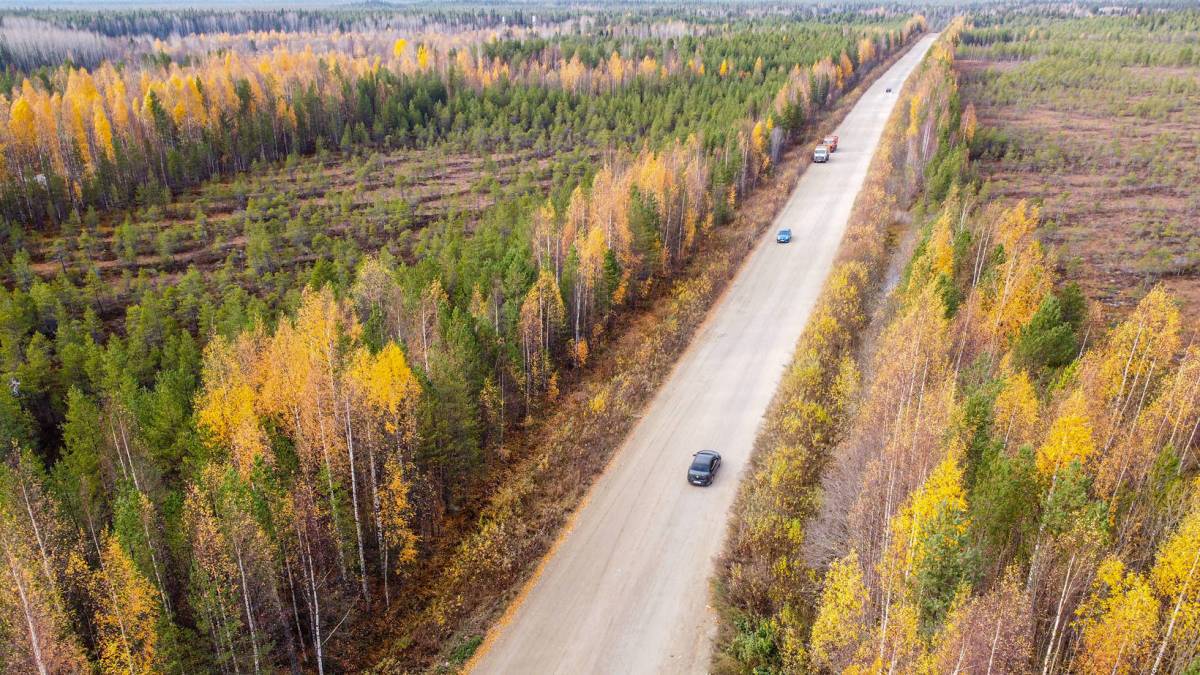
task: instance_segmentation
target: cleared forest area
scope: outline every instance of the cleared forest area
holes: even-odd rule
[[[1188,316],[1200,312],[1200,197],[1194,188],[1200,180],[1200,46],[1200,20],[1195,13],[1181,12],[1141,17],[1049,20],[1031,16],[980,19],[960,47],[958,69],[962,77],[964,100],[973,105],[979,127],[970,151],[993,196],[1007,200],[1031,199],[1043,208],[1043,239],[1055,247],[1065,277],[1079,282],[1088,297],[1101,303],[1113,318],[1126,314],[1151,287],[1160,281],[1184,303]]]

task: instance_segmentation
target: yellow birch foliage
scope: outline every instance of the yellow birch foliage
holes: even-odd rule
[[[919,292],[928,285],[935,284],[942,278],[953,280],[954,274],[953,226],[957,218],[958,208],[943,208],[937,219],[932,224],[928,242],[919,256],[913,259],[907,289]]]
[[[93,127],[96,139],[97,146],[102,154],[110,161],[115,160],[115,153],[113,145],[113,138],[112,129],[102,104],[97,100],[93,105]]]
[[[983,302],[984,324],[992,337],[1001,340],[1005,345],[1028,322],[1052,287],[1051,276],[1042,247],[1033,235],[1040,216],[1037,207],[1030,207],[1023,201],[1001,214],[996,225],[996,239],[1003,247],[1006,256],[1004,262],[998,266],[992,287],[985,290]]]
[[[1124,563],[1110,556],[1101,564],[1090,595],[1077,610],[1077,625],[1082,631],[1081,648],[1074,662],[1074,670],[1084,674],[1108,675],[1147,672],[1157,632],[1159,603],[1146,580],[1135,572],[1126,573]]]
[[[1188,463],[1188,458],[1194,451],[1191,446],[1194,441],[1193,431],[1200,423],[1200,400],[1196,395],[1200,387],[1200,346],[1191,346],[1186,351],[1172,374],[1163,376],[1159,381],[1162,386],[1158,394],[1140,412],[1131,424],[1117,420],[1120,425],[1116,442],[1100,461],[1096,471],[1096,490],[1107,499],[1125,484],[1143,484],[1164,449],[1171,448],[1179,455],[1179,462]],[[1141,407],[1147,387],[1140,382],[1126,388],[1138,396],[1137,406]]]
[[[659,72],[659,67],[657,62],[653,57],[646,55],[638,66],[638,75],[643,78],[648,79],[657,76]]]
[[[1023,370],[1006,377],[994,403],[994,428],[1004,441],[1005,445],[1017,447],[1031,441],[1036,430],[1039,405],[1036,392],[1027,373]]]
[[[935,525],[946,520],[945,516],[954,514],[959,517],[951,519],[964,534],[968,526],[966,494],[962,486],[963,473],[958,461],[961,450],[952,448],[947,455],[934,469],[923,485],[912,494],[906,506],[892,521],[892,549],[889,553],[889,572],[907,576],[907,572],[921,565],[927,556],[926,544]]]
[[[1080,382],[1095,410],[1096,443],[1104,450],[1097,467],[1098,485],[1103,495],[1118,489],[1129,473],[1134,450],[1130,445],[1139,442],[1138,416],[1153,413],[1143,409],[1143,401],[1155,401],[1146,394],[1157,393],[1158,385],[1174,360],[1179,347],[1180,317],[1175,301],[1160,284],[1151,290],[1127,318],[1110,331],[1103,347],[1090,353],[1081,368]],[[1153,449],[1150,456],[1158,455]]]
[[[9,121],[9,131],[15,143],[20,147],[33,149],[37,143],[37,137],[34,112],[32,107],[25,97],[17,98],[11,109]]]
[[[1036,456],[1036,465],[1039,472],[1046,477],[1051,477],[1074,461],[1085,462],[1095,451],[1091,420],[1088,413],[1088,403],[1081,390],[1075,390],[1063,404],[1043,443],[1038,449]]]
[[[1129,393],[1134,382],[1138,382],[1140,391],[1142,378],[1149,376],[1152,366],[1160,371],[1179,347],[1180,315],[1175,302],[1162,286],[1158,284],[1139,303],[1135,311],[1110,332],[1098,364],[1097,392],[1104,404]]]
[[[398,558],[393,563],[398,566],[410,562],[415,559],[417,552],[416,547],[417,537],[410,527],[412,508],[409,498],[410,484],[405,474],[403,462],[396,455],[388,458],[384,466],[384,481],[381,491],[381,515],[384,527],[384,534],[388,545]]]
[[[861,430],[855,433],[877,455],[863,469],[862,486],[849,509],[850,540],[863,556],[870,552],[869,564],[878,568],[880,555],[892,557],[891,569],[896,569],[908,555],[907,547],[893,552],[877,550],[878,528],[893,520],[883,507],[885,492],[894,495],[894,504],[920,489],[931,471],[945,456],[945,428],[952,423],[955,407],[953,378],[948,357],[948,338],[943,305],[930,287],[898,315],[881,337],[874,364],[872,382],[858,409]]]
[[[1184,649],[1200,640],[1200,479],[1193,483],[1193,505],[1175,532],[1160,545],[1154,565],[1150,573],[1150,579],[1164,603],[1164,624],[1162,628],[1165,646]]]
[[[978,120],[976,110],[973,103],[968,103],[963,112],[961,123],[962,134],[969,143],[973,138],[978,128]]]
[[[265,346],[260,369],[259,397],[257,403],[262,414],[276,417],[294,435],[302,434],[303,426],[299,414],[314,376],[311,371],[311,364],[300,336],[290,320],[281,320],[274,334]],[[303,409],[311,411],[311,406]]]
[[[613,51],[607,63],[610,85],[614,87],[619,86],[624,80],[628,65],[617,51]]]
[[[118,133],[125,134],[129,133],[130,112],[125,85],[123,81],[114,75],[111,84],[108,88],[108,98],[109,108],[112,112],[112,121],[116,126]],[[232,88],[232,83],[226,80],[227,84]]]
[[[93,618],[96,632],[99,670],[105,673],[159,673],[158,654],[159,650],[157,626],[161,617],[157,591],[136,569],[133,562],[114,537],[106,536],[102,546],[100,568],[95,574],[94,597],[96,608]]]
[[[205,349],[204,370],[204,386],[197,398],[197,414],[199,425],[210,433],[216,442],[230,451],[233,462],[243,477],[249,474],[258,458],[266,455],[267,439],[258,419],[257,408],[257,396],[253,374],[257,366],[256,345],[260,336],[256,331],[241,334],[233,345],[220,336],[216,336]]]
[[[913,94],[910,100],[909,117],[909,125],[906,131],[906,136],[912,140],[918,135],[921,121],[923,98],[919,92]]]
[[[823,589],[813,626],[809,652],[812,663],[816,668],[836,672],[841,670],[850,664],[864,637],[864,629],[867,619],[868,597],[857,553],[852,550],[848,555],[834,562],[826,572]]]
[[[860,65],[869,63],[875,58],[876,50],[874,41],[868,37],[863,37],[858,44],[858,60]]]
[[[768,147],[769,131],[763,121],[759,120],[754,125],[751,136],[753,148],[758,159],[761,171],[767,169],[770,164],[770,160],[768,152]]]
[[[588,71],[587,67],[580,59],[577,52],[569,61],[561,61],[559,69],[559,74],[560,82],[564,89],[574,92],[578,90],[583,81]]]
[[[917,606],[907,598],[902,597],[891,604],[887,624],[880,624],[871,639],[871,650],[863,650],[859,657],[866,656],[868,658],[842,672],[883,675],[889,673],[923,673],[929,670],[923,663],[927,656],[919,630],[919,612]],[[876,649],[876,645],[883,645],[881,650]],[[877,655],[882,651],[882,658]]]
[[[20,477],[9,474],[6,466],[0,465],[0,640],[4,640],[0,660],[0,670],[6,673],[45,672],[51,673],[86,672],[87,661],[73,632],[58,584],[46,559],[42,558],[38,546],[46,531],[30,532],[27,506],[17,503],[8,503],[4,491],[16,486],[4,484]],[[68,558],[68,566],[86,567],[73,551]],[[68,569],[64,578],[72,579],[74,569]]]
[[[400,348],[394,342],[390,342],[374,356],[364,348],[359,348],[352,357],[347,376],[349,383],[360,392],[367,404],[384,417],[384,425],[389,433],[398,433],[407,438],[413,431],[410,413],[419,392],[419,386]]]

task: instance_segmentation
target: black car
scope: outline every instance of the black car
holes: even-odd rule
[[[694,485],[707,486],[712,483],[721,464],[721,455],[713,450],[703,450],[694,454],[692,462],[688,470],[688,482]]]

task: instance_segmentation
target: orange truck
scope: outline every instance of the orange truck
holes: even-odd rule
[[[839,136],[835,135],[829,135],[824,137],[823,145],[827,146],[831,153],[837,150]]]

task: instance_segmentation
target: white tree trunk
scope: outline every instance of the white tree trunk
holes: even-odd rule
[[[358,559],[360,567],[360,585],[364,600],[370,603],[370,596],[367,579],[362,529],[357,492],[357,482],[354,438],[351,417],[349,396],[347,392],[344,396],[344,418],[348,457],[350,465],[350,477],[352,504],[352,509],[355,525]]]
[[[48,671],[42,655],[40,639],[30,603],[21,575],[6,538],[0,538],[0,542],[3,546],[6,558],[9,564],[10,573],[19,595],[29,635],[32,654],[38,671],[41,675],[47,675]]]

